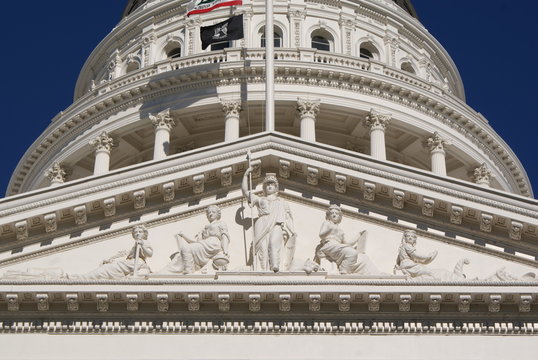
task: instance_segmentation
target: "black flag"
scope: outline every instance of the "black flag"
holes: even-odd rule
[[[225,21],[219,23],[214,25],[205,27],[201,27],[200,31],[201,35],[202,47],[205,50],[210,44],[233,40],[241,39],[244,37],[243,28],[243,14],[234,16]]]

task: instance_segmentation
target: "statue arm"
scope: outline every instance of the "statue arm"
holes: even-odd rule
[[[329,221],[327,220],[323,222],[321,227],[320,229],[319,236],[322,240],[323,239],[330,234],[330,233],[333,229],[333,224]]]
[[[406,248],[406,250],[411,259],[416,262],[422,264],[428,264],[432,262],[436,257],[437,255],[437,251],[434,251],[427,254],[420,253],[413,247],[412,249],[414,250],[410,251]]]
[[[249,167],[245,172],[242,181],[241,187],[243,195],[250,203],[251,201],[251,205],[257,202],[257,196],[253,194],[252,190],[253,189],[249,190],[249,174],[253,171],[252,167]]]
[[[192,243],[197,242],[197,237],[194,239],[180,231],[180,232],[176,235],[182,238],[189,243]]]
[[[151,257],[153,254],[153,249],[151,245],[148,241],[142,241],[139,243],[141,254],[145,257]]]
[[[221,246],[224,254],[228,256],[228,251],[230,240],[230,238],[227,227],[225,223],[221,222],[219,225],[220,238],[221,242]]]

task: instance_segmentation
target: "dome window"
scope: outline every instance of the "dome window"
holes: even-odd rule
[[[328,39],[324,37],[319,35],[316,35],[312,37],[311,44],[312,48],[325,51],[330,51],[330,43]]]
[[[177,58],[181,57],[181,47],[174,47],[166,52],[167,56],[167,58]]]
[[[412,74],[416,74],[416,73],[411,63],[409,62],[405,62],[401,64],[401,70],[405,71]]]
[[[274,48],[278,48],[282,47],[282,41],[283,35],[282,37],[282,32],[278,27],[274,27]],[[261,47],[264,48],[266,43],[265,34],[265,27],[262,27],[259,32],[261,36]]]
[[[139,69],[140,67],[139,63],[135,61],[133,61],[128,64],[126,69],[126,73],[129,73]]]
[[[370,60],[378,60],[379,58],[379,53],[376,47],[370,42],[365,42],[360,45],[359,54],[360,58],[362,58]]]

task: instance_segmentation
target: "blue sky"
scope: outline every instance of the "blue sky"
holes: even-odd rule
[[[89,2],[77,0],[54,0],[50,1],[9,1],[2,4],[3,15],[0,29],[4,37],[0,64],[3,71],[3,85],[0,89],[2,128],[0,144],[3,158],[0,175],[0,197],[4,194],[12,172],[25,151],[46,127],[54,116],[71,104],[77,76],[88,55],[118,22],[127,0],[93,0]],[[516,2],[505,0],[416,0],[412,1],[422,22],[447,50],[457,65],[464,82],[468,104],[487,118],[492,126],[511,147],[525,167],[535,190],[538,195],[538,162],[535,158],[538,139],[538,127],[536,110],[538,77],[538,32],[535,18],[538,11],[538,2],[529,0]]]

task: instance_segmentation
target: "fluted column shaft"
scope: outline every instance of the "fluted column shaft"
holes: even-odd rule
[[[240,112],[242,109],[240,100],[231,100],[229,101],[221,101],[223,111],[225,114],[225,137],[224,141],[227,142],[232,141],[239,138],[240,132]]]
[[[319,112],[320,102],[319,100],[298,99],[297,104],[297,109],[300,121],[300,137],[306,140],[311,141],[316,141],[316,129],[315,127],[316,117]]]
[[[170,115],[170,110],[168,109],[155,115],[150,114],[150,119],[155,129],[155,135],[154,152],[153,159],[156,160],[163,159],[167,157],[169,153],[169,149],[170,137],[171,129],[176,125],[173,119]]]
[[[370,154],[373,158],[381,160],[386,160],[385,130],[386,127],[390,121],[392,115],[388,114],[382,114],[372,109],[366,117],[365,122],[365,126],[370,127]]]
[[[110,155],[111,149],[115,146],[114,141],[106,132],[102,132],[98,137],[90,141],[90,145],[94,147],[95,149],[94,175],[99,175],[107,173],[109,171],[110,163]]]
[[[446,164],[446,155],[445,146],[450,144],[447,140],[443,139],[436,131],[431,137],[426,140],[425,146],[429,149],[431,157],[431,170],[434,174],[446,176],[447,175]]]

